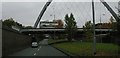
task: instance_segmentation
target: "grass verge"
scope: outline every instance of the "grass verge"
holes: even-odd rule
[[[68,40],[62,39],[49,39],[48,42],[48,44],[53,44],[59,42],[63,42]]]
[[[93,43],[89,42],[82,42],[76,41],[78,42],[65,42],[57,44],[53,44],[53,46],[59,49],[61,49],[66,52],[69,53],[74,54],[72,55],[86,56],[93,56],[93,48],[92,50],[93,46]],[[97,52],[97,56],[109,56],[118,55],[118,47],[120,47],[114,44],[106,43],[97,43],[96,46]]]

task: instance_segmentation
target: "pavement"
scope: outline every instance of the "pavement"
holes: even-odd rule
[[[8,56],[68,56],[66,55],[60,51],[56,49],[49,45],[48,44],[48,39],[45,39],[43,40],[40,42],[39,41],[39,46],[36,48],[32,48],[30,47],[23,50],[15,53],[11,55]]]

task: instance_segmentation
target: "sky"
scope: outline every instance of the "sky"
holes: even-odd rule
[[[48,1],[46,0],[39,0],[39,3],[38,0],[28,0],[30,1],[26,0],[2,0],[2,3],[0,3],[1,4],[0,9],[1,7],[0,14],[1,12],[0,17],[1,15],[0,19],[4,20],[9,18],[11,17],[16,21],[23,24],[23,25],[28,26],[28,25],[33,26],[35,22],[36,21],[39,14],[45,4],[45,1]],[[64,18],[66,14],[74,13],[73,14],[77,23],[78,28],[79,27],[81,27],[86,23],[84,22],[91,20],[92,22],[92,9],[91,2],[88,2],[88,0],[85,1],[81,0],[73,0],[75,1],[71,0],[65,0],[61,2],[53,2],[56,1],[60,1],[62,0],[53,0],[53,1],[47,9],[42,18],[40,19],[43,20],[52,20],[55,18],[52,16],[56,15],[55,16],[56,21],[58,19],[62,19],[64,22]],[[111,15],[108,10],[104,7],[102,3],[99,2],[95,2],[95,19],[96,23],[99,23],[100,21],[100,15],[101,17],[101,21],[104,22],[108,22]],[[113,0],[111,0],[113,2],[109,2],[110,0],[106,3],[108,3],[113,10],[117,13],[118,13],[118,12],[116,8],[118,8],[118,1],[120,0],[114,0],[114,3]],[[96,1],[98,0],[94,0]]]

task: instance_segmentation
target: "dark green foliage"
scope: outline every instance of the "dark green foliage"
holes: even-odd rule
[[[117,22],[117,30],[119,35],[117,36],[120,36],[120,18]]]
[[[91,39],[93,35],[92,30],[93,23],[92,25],[91,21],[87,21],[85,24],[85,26],[83,26],[84,31],[86,39],[89,40]]]
[[[69,35],[67,37],[69,41],[73,40],[71,39],[75,37],[74,36],[77,30],[77,27],[75,19],[72,13],[71,13],[69,18],[68,14],[65,15],[65,24],[66,22],[65,27],[66,33]]]
[[[3,25],[7,26],[11,28],[11,26],[15,26],[15,22],[14,22],[13,18],[9,18],[11,19],[8,19],[4,21],[3,20]]]
[[[23,27],[22,24],[19,23],[14,21],[13,18],[10,18],[5,20],[1,23],[5,26],[8,26],[10,29],[13,25],[14,26],[21,28]]]
[[[21,25],[23,24],[21,24],[17,22],[15,22],[15,25],[19,27],[20,28],[24,27]]]

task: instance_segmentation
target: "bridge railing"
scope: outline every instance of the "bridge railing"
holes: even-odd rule
[[[30,32],[30,31],[32,32],[39,31],[37,32],[42,31],[65,31],[65,28],[34,28],[32,29],[21,29],[20,32]],[[95,29],[95,31],[112,31],[112,29]],[[83,31],[85,29],[81,28],[76,29],[79,31]]]

